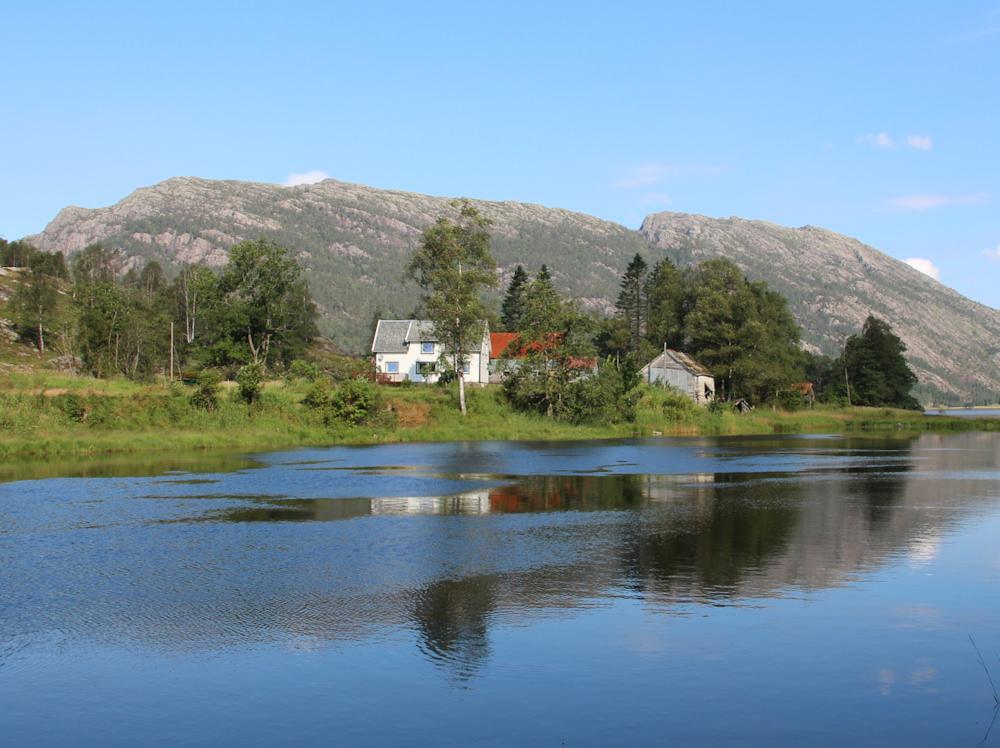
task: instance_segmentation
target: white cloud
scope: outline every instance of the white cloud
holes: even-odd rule
[[[940,269],[934,265],[931,260],[924,258],[909,258],[903,261],[920,272],[936,280],[940,280]]]
[[[886,150],[904,146],[915,150],[930,151],[933,146],[932,138],[928,135],[909,134],[903,140],[898,140],[887,132],[880,132],[875,134],[867,134],[858,139],[859,143],[868,145],[873,148]]]
[[[289,174],[284,183],[284,186],[291,187],[296,186],[313,184],[330,178],[328,173],[318,170],[314,170],[303,173],[295,173]]]
[[[868,134],[861,137],[860,142],[865,143],[875,148],[882,149],[891,149],[897,147],[894,140],[887,132],[881,132],[876,134]]]
[[[1000,244],[996,248],[984,250],[982,254],[988,259],[996,261],[1000,261]]]
[[[918,150],[928,151],[932,149],[933,145],[931,136],[927,135],[919,135],[911,134],[906,136],[906,142],[907,146],[913,149]]]
[[[667,194],[662,192],[652,192],[645,195],[642,199],[641,203],[645,206],[657,205],[662,206],[667,206],[671,205],[672,201],[671,197]]]
[[[894,197],[887,202],[890,206],[900,210],[911,211],[924,211],[935,208],[956,205],[976,205],[983,204],[989,201],[990,195],[983,193],[963,195],[917,195]]]
[[[633,168],[621,179],[612,183],[611,188],[619,190],[626,190],[660,183],[669,177],[684,176],[715,176],[725,171],[721,166],[707,165],[649,164],[645,164]]]

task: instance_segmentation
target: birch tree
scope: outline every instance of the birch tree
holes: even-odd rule
[[[451,203],[458,211],[458,221],[443,216],[424,231],[421,241],[408,266],[407,272],[424,290],[423,300],[429,318],[433,321],[435,332],[444,349],[444,353],[452,362],[459,382],[459,406],[463,416],[467,414],[463,370],[464,354],[479,349],[486,310],[480,297],[481,290],[497,286],[495,263],[489,252],[491,222],[483,216],[466,200]]]

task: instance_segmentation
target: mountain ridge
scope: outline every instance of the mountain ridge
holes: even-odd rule
[[[665,211],[648,215],[637,231],[584,213],[525,202],[470,200],[494,222],[492,249],[504,282],[518,263],[532,270],[548,264],[558,287],[594,311],[611,312],[624,266],[637,251],[652,263],[665,256],[682,265],[722,256],[736,262],[751,279],[761,279],[785,295],[804,330],[804,342],[813,349],[833,354],[871,312],[888,319],[909,347],[909,359],[920,377],[922,394],[943,401],[968,402],[1000,396],[1000,311],[962,296],[907,265],[855,239],[812,225],[795,228],[737,217],[721,218]],[[42,249],[70,255],[95,241],[123,252],[134,265],[153,258],[167,263],[198,262],[217,267],[225,263],[228,248],[240,240],[265,236],[295,249],[321,310],[321,329],[351,350],[364,351],[372,315],[408,316],[416,304],[418,289],[404,279],[405,264],[423,229],[449,210],[453,198],[377,188],[331,179],[308,185],[287,186],[258,182],[176,177],[136,190],[113,205],[100,208],[65,207],[39,234],[27,238]]]

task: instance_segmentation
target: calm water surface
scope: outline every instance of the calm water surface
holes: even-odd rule
[[[309,450],[191,463],[3,467],[0,489],[0,743],[7,745],[647,745],[1000,745],[992,690],[968,637],[973,636],[1000,685],[1000,434],[958,434],[897,438],[783,437],[550,444],[471,443]]]
[[[995,419],[1000,418],[1000,409],[996,408],[956,408],[952,409],[933,409],[925,411],[925,415],[942,415],[954,417],[977,418],[984,418]]]

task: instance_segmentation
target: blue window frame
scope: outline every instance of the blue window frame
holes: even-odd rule
[[[421,342],[421,354],[434,354],[434,342]]]
[[[395,374],[399,372],[399,362],[395,361],[387,361],[385,365],[386,365],[386,373]]]

